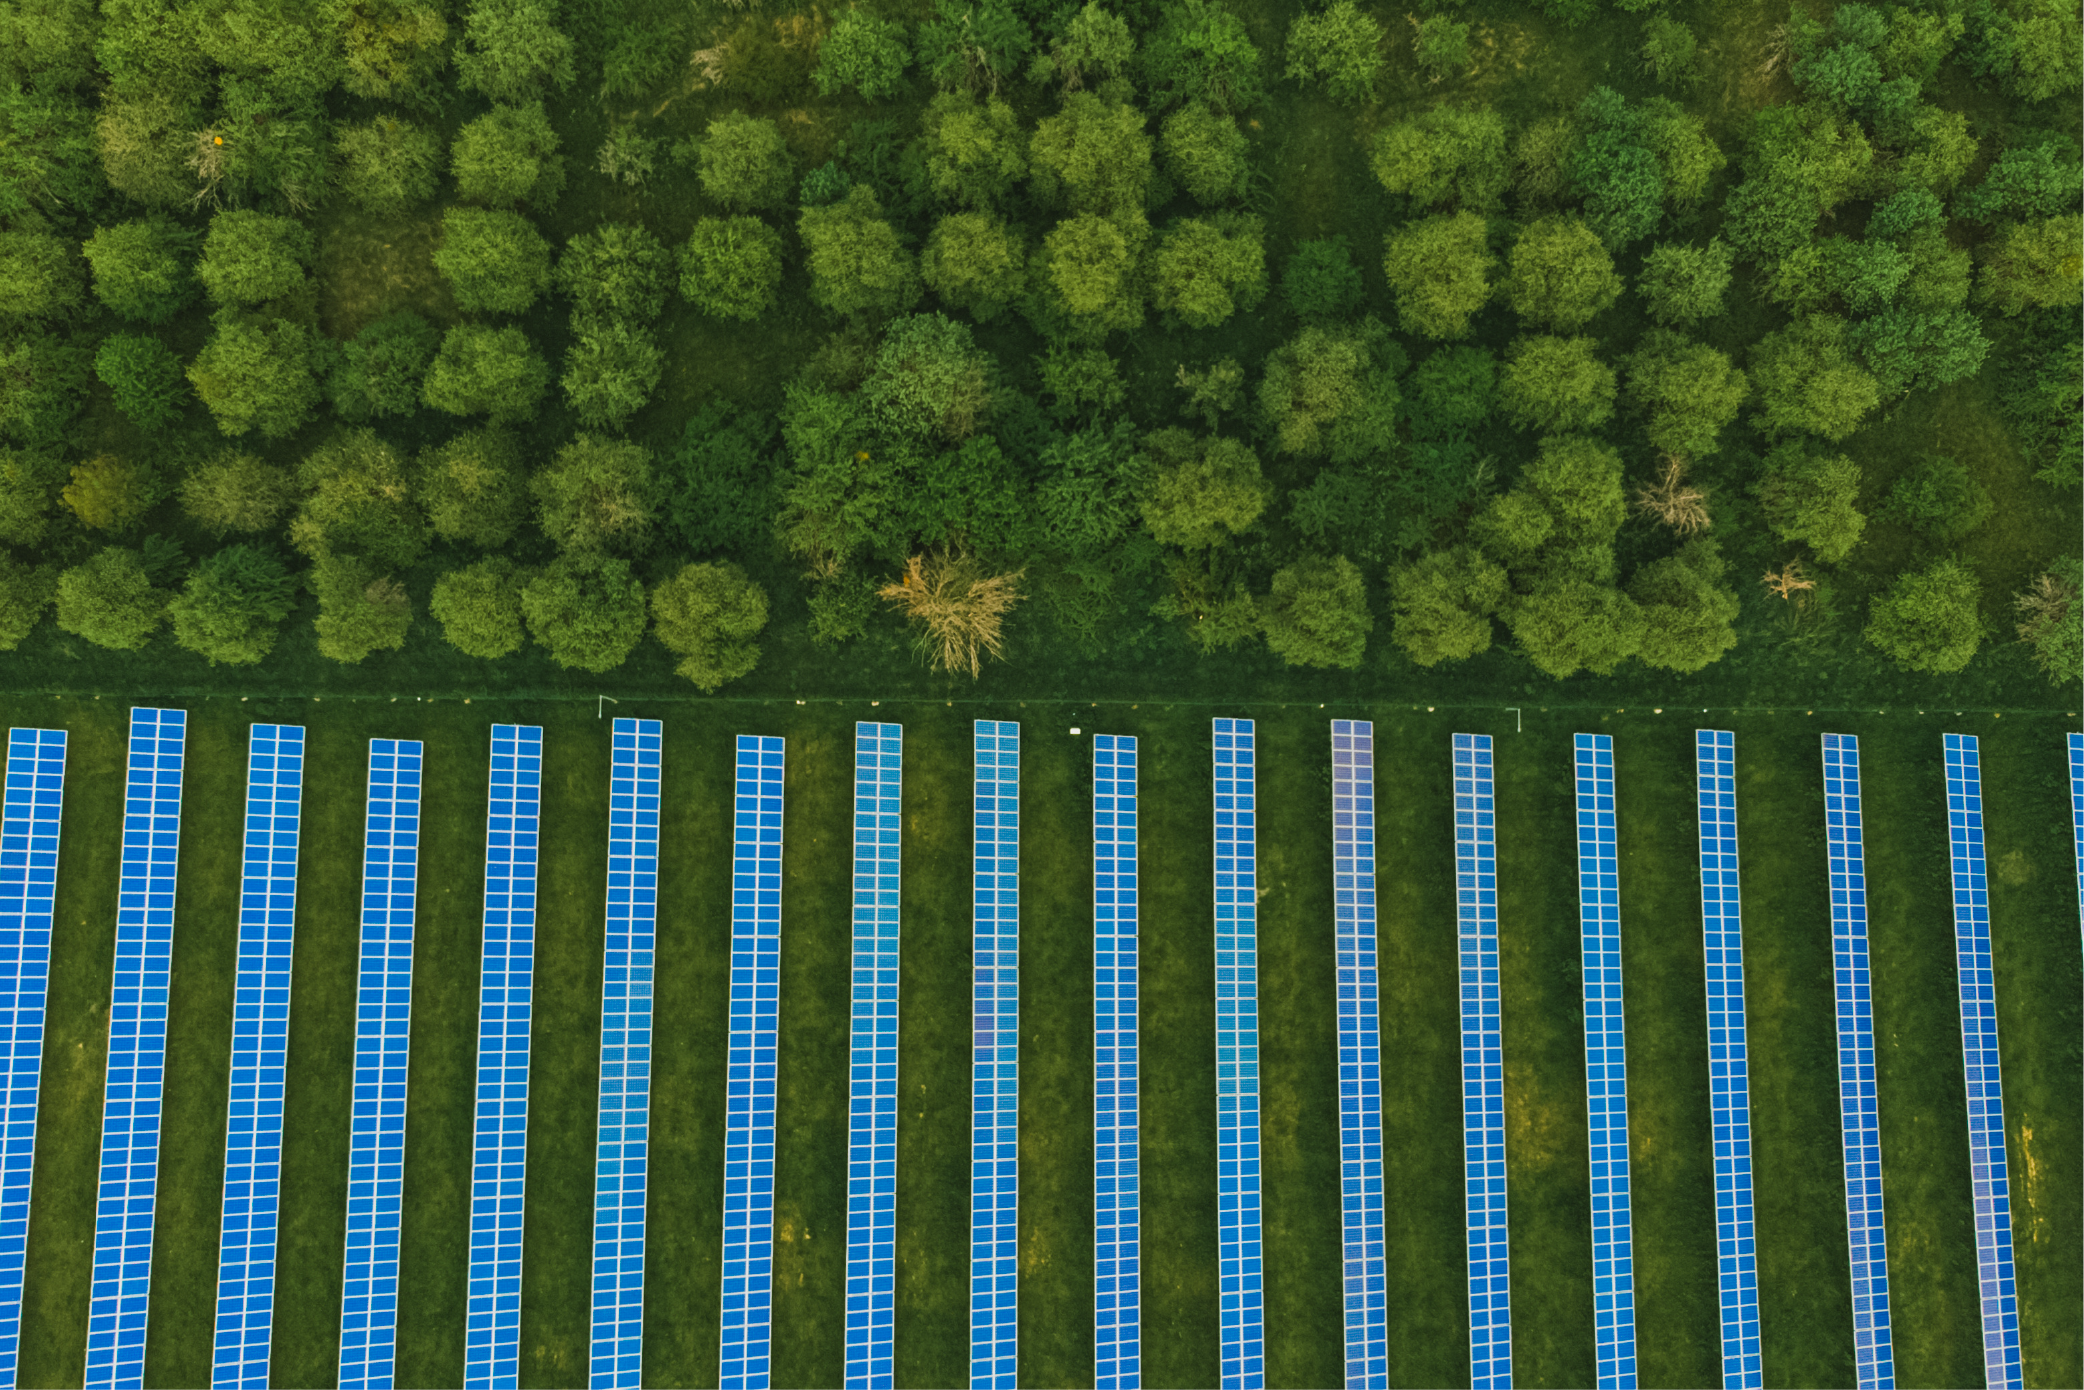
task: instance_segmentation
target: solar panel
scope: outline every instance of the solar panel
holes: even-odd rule
[[[1226,1390],[1254,1390],[1264,1384],[1263,1305],[1260,1180],[1259,1040],[1256,995],[1256,862],[1254,721],[1220,718],[1213,720],[1214,758],[1216,1033],[1218,1104],[1218,1219],[1222,1382]]]
[[[1993,1389],[2023,1385],[2009,1198],[2009,1180],[2001,1078],[1982,811],[1978,739],[1971,735],[1944,734],[1943,747],[1946,770],[1959,999],[1987,1385]]]
[[[541,727],[495,724],[492,728],[468,1286],[465,1381],[470,1390],[513,1390],[518,1381],[529,1052],[542,744]]]
[[[852,968],[845,1381],[850,1390],[889,1390],[893,1383],[895,1189],[898,1047],[902,727],[861,721],[856,725]]]
[[[765,1390],[769,1383],[778,1006],[782,878],[784,741],[780,738],[741,735],[737,738],[732,913],[733,921],[724,1212],[721,1379],[724,1390]]]
[[[1857,1380],[1860,1390],[1882,1390],[1894,1381],[1868,950],[1858,751],[1854,736],[1824,734],[1823,760],[1832,914],[1841,1107]]]
[[[2080,930],[2084,930],[2084,733],[2071,732],[2067,735],[2073,822],[2073,837],[2077,858],[2080,920]]]
[[[1711,1107],[1714,1152],[1719,1293],[1721,1306],[1723,1379],[1726,1390],[1749,1390],[1763,1385],[1754,1222],[1743,952],[1734,773],[1734,735],[1728,731],[1698,730],[1696,736],[1697,796]]]
[[[1097,1390],[1137,1390],[1141,1383],[1140,1332],[1140,1218],[1138,1060],[1137,744],[1134,737],[1097,735],[1093,747],[1095,1082],[1095,1373]]]
[[[31,1193],[67,738],[65,731],[15,727],[9,731],[4,810],[0,823],[0,1386],[14,1386],[21,1330],[24,1274]]]
[[[339,1383],[342,1390],[390,1390],[393,1380],[399,1285],[399,1253],[406,1118],[417,859],[424,745],[416,740],[371,739],[369,749],[345,1246]]]
[[[1601,1390],[1628,1390],[1636,1384],[1633,1265],[1625,1033],[1612,742],[1608,735],[1574,735],[1576,805],[1591,1195],[1597,1375]]]
[[[641,1384],[653,974],[657,899],[662,724],[654,719],[617,718],[612,725],[610,806],[594,1228],[590,1384],[595,1390],[633,1390]]]
[[[1464,1130],[1471,1376],[1473,1390],[1509,1390],[1512,1376],[1507,1210],[1492,751],[1490,736],[1453,734],[1453,747],[1464,1108]]]
[[[89,1387],[142,1386],[156,1193],[186,723],[185,711],[138,707],[131,710],[126,777],[126,798],[85,1373]]]
[[[305,730],[297,726],[258,724],[251,726],[234,1010],[212,1386],[267,1386],[280,1192],[282,1129],[293,958],[297,867]]]
[[[1386,1283],[1373,796],[1372,723],[1335,719],[1331,723],[1334,877],[1343,1247],[1342,1254],[1347,1388],[1375,1390],[1388,1385]]]
[[[978,719],[973,726],[973,1032],[971,1290],[971,1385],[974,1390],[1013,1390],[1017,1383],[1018,1280],[1019,964],[1019,724]]]

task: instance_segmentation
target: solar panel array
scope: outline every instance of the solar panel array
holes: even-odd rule
[[[1943,745],[1946,770],[1958,979],[1987,1387],[2019,1387],[2023,1382],[2009,1199],[2009,1181],[2001,1079],[1982,812],[1978,738],[1968,735],[1944,734]]]
[[[1019,994],[1019,726],[1016,722],[974,721],[973,1010],[971,1297],[971,1385],[974,1390],[1014,1390],[1017,1383],[1018,1284]]]
[[[2080,919],[2080,929],[2084,929],[2084,733],[2071,732],[2067,735],[2072,804],[2073,836],[2077,859]]]
[[[258,724],[251,726],[218,1281],[212,1386],[267,1386],[280,1196],[282,1130],[293,959],[297,868],[305,730],[297,726]]]
[[[641,1384],[653,975],[657,901],[660,798],[661,722],[654,719],[616,718],[612,725],[610,805],[594,1228],[590,1384],[596,1390],[633,1390]]]
[[[1855,1340],[1855,1369],[1860,1390],[1880,1390],[1894,1381],[1877,1102],[1857,739],[1851,735],[1824,734],[1823,759],[1831,895],[1843,1145]]]
[[[9,731],[4,808],[0,821],[0,1386],[14,1386],[21,1329],[24,1275],[32,1180],[67,737],[64,731],[14,727]]]
[[[1141,1383],[1140,1326],[1140,1244],[1137,831],[1137,742],[1132,736],[1095,735],[1093,813],[1095,949],[1095,1378],[1097,1390],[1137,1390]]]
[[[158,1161],[186,725],[185,711],[138,707],[131,710],[126,777],[126,797],[85,1376],[87,1386],[142,1386]]]
[[[1214,748],[1216,1023],[1218,1098],[1218,1225],[1221,1314],[1221,1376],[1225,1388],[1264,1385],[1263,1302],[1260,1177],[1261,1138],[1258,1075],[1259,1046],[1256,989],[1256,859],[1254,721],[1218,718],[1213,721]]]
[[[733,914],[725,1180],[720,1374],[723,1390],[764,1390],[769,1385],[779,970],[782,878],[784,742],[781,738],[741,735],[737,739],[734,813]]]
[[[850,1389],[887,1390],[893,1383],[899,968],[899,942],[902,727],[861,721],[856,724],[853,910],[853,934],[845,1380]]]
[[[1763,1385],[1754,1219],[1743,950],[1734,775],[1734,735],[1728,731],[1698,730],[1696,736],[1698,814],[1711,1105],[1715,1169],[1718,1272],[1721,1305],[1723,1377],[1726,1390],[1750,1390]]]
[[[1340,1102],[1346,1386],[1387,1387],[1387,1326],[1379,1007],[1376,944],[1375,855],[1371,721],[1333,720],[1331,726],[1333,777],[1334,874]]]
[[[369,753],[344,1268],[339,1383],[342,1390],[388,1390],[393,1381],[399,1289],[399,1261],[423,744],[416,740],[371,739]]]
[[[529,1050],[542,744],[541,727],[495,724],[492,729],[467,1310],[465,1384],[473,1390],[508,1390],[518,1384]]]
[[[1508,1245],[1492,749],[1489,735],[1454,734],[1453,741],[1464,1110],[1464,1132],[1472,1390],[1509,1390],[1512,1375]]]
[[[1602,1390],[1636,1385],[1630,1168],[1625,1033],[1612,742],[1608,735],[1576,734],[1574,740],[1581,940],[1581,969],[1584,1000],[1597,1374]]]

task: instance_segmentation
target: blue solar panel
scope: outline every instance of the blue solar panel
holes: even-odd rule
[[[492,730],[467,1311],[465,1384],[472,1390],[512,1390],[518,1383],[529,1056],[542,742],[541,727],[494,724]]]
[[[1019,977],[1019,724],[979,719],[973,726],[973,1084],[972,1089],[971,1390],[1013,1390],[1017,1383],[1018,1270]]]
[[[142,1386],[155,1207],[186,722],[185,711],[138,707],[131,710],[122,869],[116,937],[85,1379],[89,1387]]]
[[[1471,1379],[1474,1390],[1509,1390],[1512,1380],[1508,1244],[1492,748],[1490,736],[1454,734],[1453,741],[1462,1042]]]
[[[845,1382],[851,1390],[889,1390],[893,1383],[895,1184],[898,1047],[902,727],[862,721],[856,725],[853,907]]]
[[[1137,746],[1133,736],[1095,736],[1093,808],[1095,953],[1095,1337],[1097,1390],[1137,1390],[1141,1383],[1140,1332],[1140,1217],[1138,1057]]]
[[[2067,735],[2073,822],[2073,838],[2077,859],[2080,919],[2080,930],[2084,930],[2084,733],[2071,732]]]
[[[0,1386],[14,1386],[21,1327],[23,1283],[29,1218],[67,737],[64,731],[14,727],[9,733],[4,816],[0,821]]]
[[[1373,794],[1372,725],[1369,721],[1331,721],[1336,957],[1338,1008],[1346,1387],[1377,1390],[1388,1385],[1384,1192]]]
[[[299,726],[256,724],[251,727],[219,1266],[212,1386],[267,1386],[280,1194],[281,1147],[294,941],[295,897],[305,733]]]
[[[1861,1390],[1881,1390],[1894,1384],[1874,1051],[1857,739],[1848,735],[1824,734],[1823,759],[1831,896],[1843,1146],[1854,1324],[1856,1377]]]
[[[736,748],[731,973],[720,1366],[722,1390],[764,1390],[769,1385],[778,1008],[782,879],[784,742],[781,738],[739,735]]]
[[[590,1384],[595,1390],[633,1390],[641,1384],[653,974],[657,898],[662,724],[658,720],[617,718],[613,724],[593,1260]]]
[[[1727,731],[1698,730],[1696,735],[1697,793],[1712,1121],[1715,1162],[1717,1239],[1722,1328],[1723,1377],[1726,1390],[1750,1390],[1763,1384],[1755,1243],[1743,952],[1734,774],[1734,735]]]
[[[1218,1095],[1218,1217],[1222,1383],[1227,1390],[1251,1390],[1264,1384],[1263,1287],[1260,1178],[1261,1140],[1258,1074],[1259,1046],[1256,989],[1256,861],[1254,721],[1220,718],[1213,720],[1215,860],[1216,1060]]]
[[[406,1122],[414,923],[423,747],[417,740],[372,739],[369,750],[345,1247],[339,1382],[341,1390],[390,1390],[393,1380],[398,1305],[400,1228]]]
[[[1630,1167],[1624,1010],[1612,742],[1607,735],[1577,734],[1574,739],[1584,1013],[1594,1271],[1596,1362],[1600,1390],[1632,1390],[1636,1382]]]
[[[1982,811],[1978,738],[1968,735],[1944,734],[1943,747],[1946,770],[1960,1013],[1987,1386],[1995,1390],[2023,1385],[2010,1210],[2009,1179],[2001,1079]]]

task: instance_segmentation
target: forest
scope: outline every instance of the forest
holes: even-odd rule
[[[1051,666],[1329,679],[1617,682],[1653,693],[1753,648],[1763,671],[1826,652],[1814,688],[1987,669],[2014,704],[2073,699],[2084,664],[2080,488],[2080,20],[2073,0],[1762,5],[1730,0],[1427,0],[1417,8],[1240,0],[888,0],[838,7],[763,0],[0,0],[0,645],[13,687],[62,686],[84,650],[205,686],[274,665],[315,687],[346,665],[395,690],[434,665],[482,689],[529,665],[585,675],[669,669],[682,690],[716,692],[786,653],[786,682],[817,689],[891,649],[953,690],[1005,658]]]

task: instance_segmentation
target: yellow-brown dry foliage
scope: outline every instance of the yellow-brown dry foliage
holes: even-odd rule
[[[1664,456],[1664,467],[1658,481],[1638,486],[1633,505],[1683,536],[1709,528],[1713,523],[1706,506],[1708,494],[1705,490],[1687,485],[1684,476],[1686,460],[1675,453]]]
[[[206,127],[194,133],[192,150],[188,163],[197,176],[199,186],[192,200],[192,208],[199,209],[206,205],[213,207],[221,206],[220,190],[226,171],[227,146],[224,139],[214,128]]]
[[[1779,571],[1768,570],[1761,579],[1764,586],[1785,601],[1793,601],[1797,595],[1816,589],[1815,582],[1802,576],[1800,559],[1791,560]]]
[[[2016,625],[2020,640],[2035,643],[2050,626],[2065,621],[2078,591],[2068,579],[2052,573],[2043,573],[2025,590],[2014,596],[2014,606],[2023,619]]]
[[[975,559],[965,553],[944,553],[912,556],[903,575],[878,589],[878,596],[897,605],[920,627],[919,646],[935,669],[951,672],[967,669],[974,679],[981,675],[982,657],[1003,658],[1002,624],[1007,614],[1021,600],[1020,582],[1025,570],[987,576]]]

